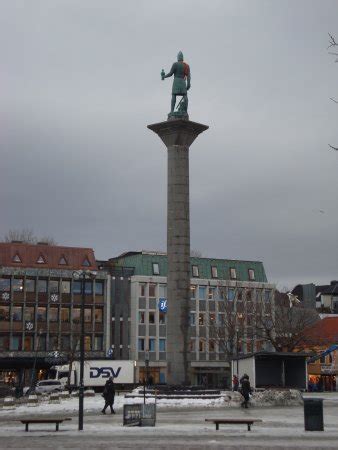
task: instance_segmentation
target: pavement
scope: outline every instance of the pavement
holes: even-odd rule
[[[20,416],[11,416],[10,412],[0,417],[0,448],[31,449],[41,448],[66,449],[72,448],[91,449],[127,449],[131,448],[150,449],[238,449],[300,449],[338,449],[338,395],[328,395],[324,403],[324,416],[325,432],[304,432],[304,424],[303,407],[278,407],[242,409],[238,408],[168,408],[157,412],[156,427],[123,427],[121,410],[114,415],[87,412],[84,419],[84,431],[77,431],[77,416],[71,414],[73,421],[60,424],[60,431],[56,433],[54,424],[42,425],[31,425],[31,431],[25,433],[24,425],[19,422]],[[206,418],[242,418],[249,417],[262,419],[262,423],[254,425],[249,433],[245,425],[220,425],[220,430],[216,432],[214,424],[204,422]],[[316,396],[325,398],[324,394]]]

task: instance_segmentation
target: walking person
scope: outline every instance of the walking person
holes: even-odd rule
[[[234,375],[232,380],[233,386],[233,391],[238,391],[239,385],[239,381],[237,375]]]
[[[248,408],[248,403],[250,399],[250,395],[252,391],[249,379],[249,376],[246,374],[245,373],[241,379],[240,378],[241,387],[240,391],[244,399],[244,400],[241,404],[242,407],[244,408]]]
[[[107,381],[103,392],[103,396],[105,400],[105,404],[103,409],[101,412],[106,415],[105,409],[109,406],[111,411],[111,414],[115,414],[113,407],[114,404],[115,390],[114,384],[113,377],[110,377]]]

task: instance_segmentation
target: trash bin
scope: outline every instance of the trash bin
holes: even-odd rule
[[[323,414],[323,398],[304,398],[304,417],[305,431],[324,431]]]

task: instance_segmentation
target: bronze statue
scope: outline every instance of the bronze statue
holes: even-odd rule
[[[188,99],[187,92],[191,86],[190,79],[191,81],[190,69],[189,65],[183,61],[183,53],[180,51],[177,56],[177,62],[173,63],[170,73],[166,74],[162,68],[161,76],[162,80],[163,80],[174,75],[172,90],[171,111],[168,116],[181,117],[187,117],[188,103]],[[175,113],[176,96],[180,96],[182,97],[177,107],[177,111]]]

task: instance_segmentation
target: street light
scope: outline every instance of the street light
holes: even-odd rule
[[[80,320],[81,324],[80,341],[80,375],[79,398],[79,405],[78,428],[79,431],[83,430],[83,421],[84,399],[84,347],[85,325],[84,317],[85,301],[85,283],[86,279],[92,280],[96,278],[97,272],[88,270],[73,271],[73,278],[76,280],[81,280],[81,315]]]

